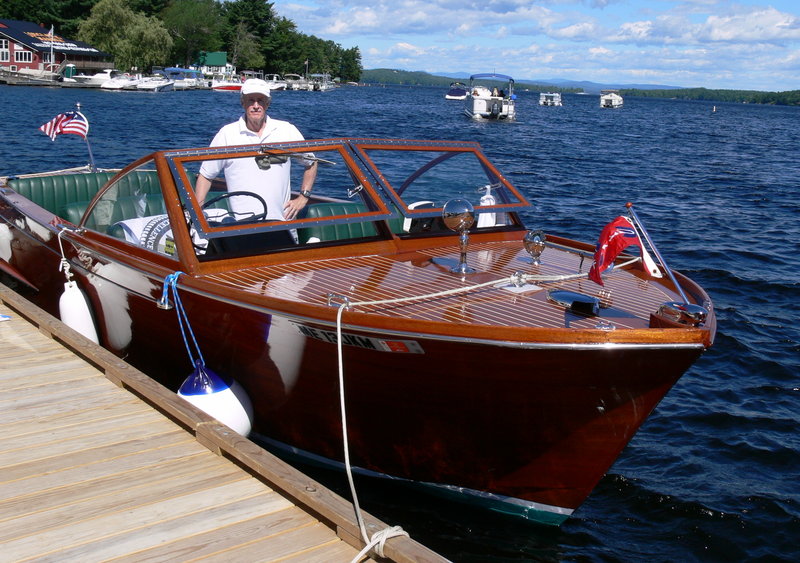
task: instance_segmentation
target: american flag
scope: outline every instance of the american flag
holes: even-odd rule
[[[50,121],[41,126],[39,129],[54,141],[59,134],[77,134],[85,139],[88,133],[89,127],[88,121],[82,113],[75,111],[70,111],[58,115]]]

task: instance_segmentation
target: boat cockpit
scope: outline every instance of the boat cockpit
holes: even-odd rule
[[[335,245],[455,234],[442,218],[448,201],[464,202],[459,209],[472,213],[471,231],[508,230],[525,229],[516,213],[531,206],[486,158],[476,142],[400,141],[368,139],[336,139],[247,146],[164,151],[139,160],[102,188],[93,201],[72,204],[87,209],[80,220],[80,226],[109,234],[139,247],[177,258],[182,243],[201,262],[205,261]],[[204,161],[223,161],[222,168],[242,158],[255,170],[263,185],[228,187],[224,176],[213,181],[211,191],[201,204],[194,195],[195,182]],[[283,220],[283,209],[270,209],[269,190],[293,189],[292,197],[305,197],[297,193],[306,167],[314,162],[319,167],[312,194],[296,219]]]

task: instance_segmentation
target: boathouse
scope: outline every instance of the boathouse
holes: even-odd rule
[[[27,71],[50,71],[55,72],[69,64],[74,64],[78,72],[93,73],[113,65],[113,57],[86,43],[59,36],[52,28],[48,29],[36,23],[14,20],[0,19],[0,69],[13,72]]]

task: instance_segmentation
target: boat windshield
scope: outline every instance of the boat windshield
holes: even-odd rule
[[[197,257],[201,260],[274,252],[319,244],[336,244],[451,234],[441,220],[444,204],[454,198],[467,200],[474,207],[477,218],[474,229],[517,229],[522,227],[515,212],[530,207],[524,198],[488,161],[476,143],[460,142],[397,141],[362,139],[335,139],[330,140],[171,151],[163,154],[172,173]],[[311,196],[297,218],[286,220],[283,214],[283,202],[286,197],[298,198],[305,170],[316,162],[317,173]],[[195,181],[201,171],[216,176],[202,205],[195,196]],[[241,181],[241,177],[257,178],[253,186]]]

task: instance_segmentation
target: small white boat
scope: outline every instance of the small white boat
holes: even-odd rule
[[[308,89],[315,91],[328,91],[336,88],[336,84],[332,81],[329,74],[325,73],[319,74],[313,74],[309,75],[311,87]]]
[[[286,90],[288,85],[286,81],[278,74],[267,74],[264,79],[267,83],[271,91],[272,90]]]
[[[159,92],[163,92],[172,91],[174,88],[174,81],[166,79],[162,76],[153,76],[144,78],[136,85],[136,89],[140,91]]]
[[[544,106],[563,106],[562,101],[560,93],[542,92],[539,99],[539,105]]]
[[[211,83],[211,88],[216,91],[240,91],[242,86],[242,81],[238,75],[225,74],[225,75],[218,74],[213,76]]]
[[[467,86],[460,82],[452,82],[447,93],[445,95],[445,99],[454,100],[464,100],[467,95]]]
[[[122,74],[120,71],[112,69],[106,69],[93,75],[77,74],[72,76],[70,80],[64,80],[62,84],[63,86],[74,87],[95,88],[99,88],[106,82]]]
[[[619,94],[618,90],[602,90],[600,98],[600,107],[605,108],[618,108],[623,106],[623,98]]]
[[[513,121],[515,117],[515,108],[514,79],[507,75],[491,73],[474,74],[470,77],[469,88],[464,103],[464,114],[473,119],[480,119]],[[494,85],[503,80],[507,86],[499,88]]]
[[[176,67],[169,67],[164,69],[154,70],[155,74],[172,81],[174,90],[185,90],[201,88],[207,88],[208,84],[200,70]]]
[[[128,90],[135,89],[142,78],[125,73],[117,76],[104,82],[100,87],[101,89],[110,90]]]
[[[313,89],[310,83],[306,78],[301,76],[297,74],[284,74],[284,80],[287,85],[287,89],[292,90],[309,90]]]

